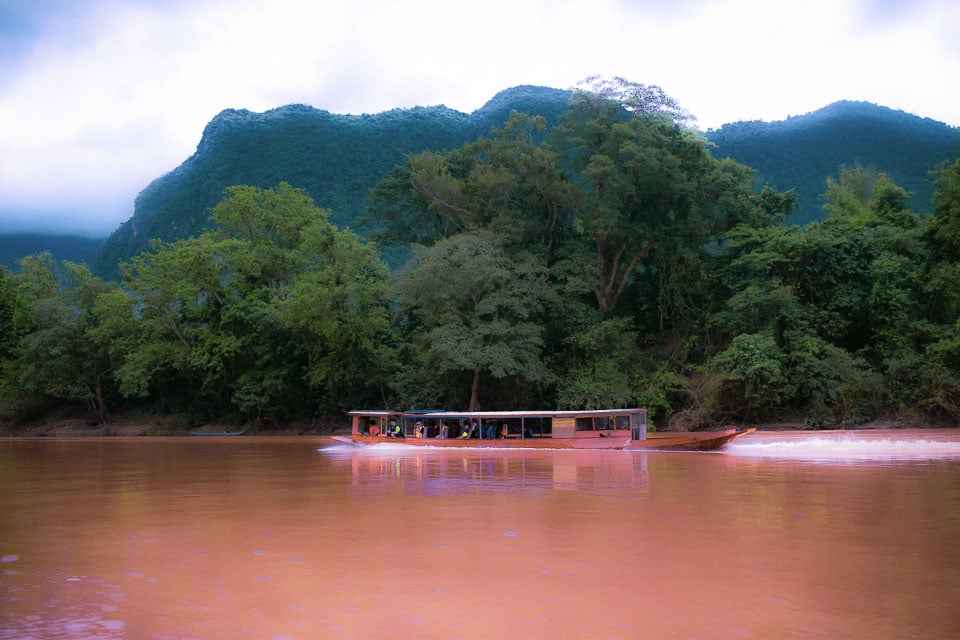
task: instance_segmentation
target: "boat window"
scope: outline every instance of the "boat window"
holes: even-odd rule
[[[586,417],[577,417],[576,420],[576,427],[575,427],[577,431],[589,431],[593,430],[593,422],[592,418]]]
[[[594,430],[609,430],[613,429],[613,425],[611,417],[607,416],[599,416],[594,418]]]
[[[619,415],[615,417],[615,428],[618,430],[626,430],[630,428],[630,420],[628,415]]]
[[[511,419],[507,420],[499,420],[500,427],[498,429],[497,433],[498,437],[512,437],[510,438],[520,437],[522,432],[520,421],[516,419]],[[506,434],[503,430],[504,425],[506,425]]]
[[[545,417],[529,417],[522,420],[524,437],[539,437],[550,436],[552,433],[552,423],[551,418]]]

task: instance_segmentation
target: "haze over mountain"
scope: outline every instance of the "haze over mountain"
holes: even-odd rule
[[[341,227],[354,227],[364,211],[368,191],[409,153],[456,148],[503,125],[512,110],[544,115],[553,126],[567,107],[570,91],[524,85],[500,92],[478,111],[468,114],[441,106],[398,109],[370,115],[340,115],[303,105],[288,105],[261,113],[227,109],[209,121],[195,152],[178,167],[148,184],[136,198],[133,215],[103,242],[94,264],[97,274],[115,276],[117,263],[147,249],[152,238],[170,241],[194,234],[206,225],[208,212],[220,199],[224,188],[237,183],[269,188],[283,181],[306,190],[318,205],[331,210],[331,221]],[[758,188],[767,183],[781,190],[796,189],[799,206],[787,222],[804,223],[821,218],[820,201],[827,177],[837,175],[839,166],[860,164],[884,172],[914,196],[909,205],[919,213],[930,211],[932,188],[927,181],[928,172],[942,162],[956,159],[960,145],[960,130],[932,120],[864,102],[838,102],[811,113],[776,122],[736,122],[703,134],[715,145],[714,156],[731,158],[757,170]],[[18,244],[15,238],[0,244],[0,263],[10,266],[21,257],[42,249],[42,243]],[[50,247],[56,257],[78,259],[60,240]],[[78,246],[89,246],[89,239],[78,239]]]
[[[865,102],[840,101],[811,113],[777,122],[740,122],[723,125],[719,130],[707,132],[708,139],[718,146],[713,155],[720,157],[730,157],[757,170],[758,182],[784,190],[795,187],[798,197],[798,209],[789,217],[788,222],[804,223],[819,219],[822,213],[820,197],[825,192],[825,177],[836,176],[841,165],[851,168],[856,164],[883,172],[897,184],[914,195],[908,204],[918,213],[930,213],[934,188],[928,180],[928,172],[944,161],[953,161],[960,153],[960,129],[929,119]]]

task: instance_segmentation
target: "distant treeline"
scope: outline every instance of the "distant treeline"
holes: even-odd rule
[[[104,239],[100,238],[90,238],[71,235],[52,235],[41,233],[17,233],[19,234],[0,235],[0,265],[12,270],[17,270],[17,263],[21,258],[39,253],[48,252],[59,259],[93,265]]]
[[[54,261],[47,253],[23,259],[18,274],[0,270],[0,401],[4,420],[23,421],[56,409],[85,407],[95,421],[109,421],[112,411],[134,407],[182,417],[190,425],[217,419],[257,429],[318,421],[356,407],[537,408],[648,407],[657,427],[705,428],[718,423],[797,420],[820,426],[851,424],[879,417],[956,421],[960,414],[960,159],[936,171],[933,212],[924,217],[908,208],[909,193],[883,172],[857,165],[838,167],[822,193],[826,217],[802,227],[782,224],[794,209],[796,193],[758,187],[753,170],[732,160],[714,158],[704,137],[685,126],[686,114],[659,89],[615,79],[578,90],[554,127],[543,117],[514,113],[503,128],[449,150],[406,155],[367,195],[368,213],[362,223],[376,245],[333,223],[333,213],[317,206],[307,192],[282,181],[270,188],[242,184],[227,188],[200,231],[186,239],[160,241],[120,265],[120,281],[103,280],[84,265]],[[410,259],[391,272],[380,258],[378,248],[413,247]]]

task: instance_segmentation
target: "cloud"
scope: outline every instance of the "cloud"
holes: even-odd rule
[[[53,0],[32,2],[0,1],[0,233],[18,216],[108,232],[132,214],[135,193],[191,155],[207,122],[226,107],[262,111],[290,103],[305,103],[337,113],[373,113],[393,108],[443,104],[468,113],[499,91],[522,83],[567,88],[589,75],[600,74],[661,86],[707,128],[742,119],[777,119],[814,110],[839,99],[866,100],[957,124],[958,84],[946,80],[960,75],[960,9],[945,0],[921,0],[911,4],[880,0],[810,0],[804,3],[773,3],[762,0],[678,0],[670,4],[652,0],[489,0],[485,3],[461,3],[442,0],[305,2],[296,0]]]

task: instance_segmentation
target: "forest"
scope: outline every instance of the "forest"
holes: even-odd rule
[[[306,191],[319,207],[330,210],[330,221],[340,228],[350,227],[365,236],[357,221],[366,214],[366,194],[408,155],[452,150],[504,126],[512,111],[544,116],[550,132],[570,106],[571,91],[524,85],[501,91],[476,112],[466,114],[441,106],[396,109],[376,114],[352,115],[334,114],[305,105],[288,105],[260,113],[229,109],[217,114],[206,127],[195,152],[172,171],[153,180],[136,197],[132,216],[105,239],[92,266],[95,274],[105,278],[119,278],[118,265],[147,250],[152,239],[175,241],[208,229],[209,212],[219,201],[226,187],[239,184],[271,189],[283,180]],[[756,170],[757,189],[795,190],[796,205],[784,223],[802,224],[823,219],[822,196],[826,178],[837,174],[840,165],[874,167],[912,194],[908,202],[913,211],[930,213],[932,204],[928,173],[943,162],[953,160],[960,143],[960,130],[945,124],[865,102],[840,102],[779,122],[737,122],[704,132],[714,158],[731,158]],[[394,249],[380,249],[391,268],[404,260]],[[15,260],[27,254],[18,252],[5,261],[0,242],[0,263],[15,267]]]
[[[704,429],[724,423],[797,422],[825,428],[880,420],[956,424],[960,413],[960,159],[941,165],[932,177],[933,211],[923,215],[908,209],[911,194],[884,173],[863,165],[840,166],[824,187],[824,219],[801,226],[782,224],[796,207],[796,192],[757,187],[755,171],[730,159],[716,159],[703,135],[685,125],[689,116],[659,88],[615,79],[576,90],[556,127],[543,117],[514,111],[503,127],[452,149],[408,154],[368,194],[363,236],[334,224],[334,212],[317,206],[306,191],[281,180],[270,188],[242,184],[226,187],[203,229],[186,239],[154,240],[149,249],[120,264],[118,279],[96,276],[86,265],[54,261],[48,253],[25,257],[16,273],[0,269],[0,420],[22,424],[55,411],[84,410],[93,422],[107,424],[115,413],[132,409],[179,417],[190,427],[218,420],[253,430],[341,422],[344,411],[363,407],[476,409],[646,407],[658,429]],[[404,262],[391,270],[382,260],[382,249],[402,250]]]

